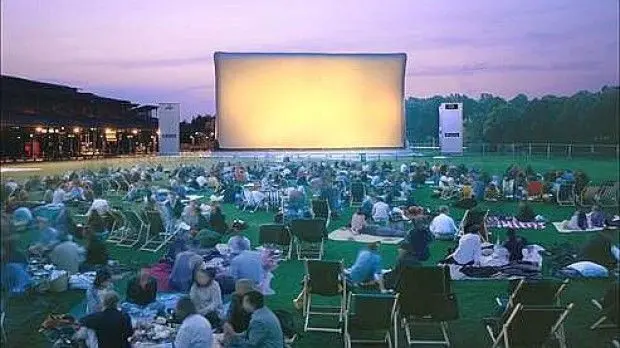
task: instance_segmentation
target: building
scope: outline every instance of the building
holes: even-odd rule
[[[81,92],[78,88],[29,80],[16,77],[2,75],[0,83],[1,106],[0,129],[0,155],[3,161],[42,159],[52,160],[78,158],[93,156],[110,156],[156,152],[158,147],[157,141],[158,120],[154,116],[157,107],[148,105],[140,106],[129,101],[103,97],[90,93]]]

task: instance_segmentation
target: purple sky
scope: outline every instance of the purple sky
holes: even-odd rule
[[[72,85],[87,91],[144,103],[181,102],[183,117],[215,111],[213,51],[314,52],[406,52],[408,56],[406,96],[430,96],[435,94],[464,93],[474,96],[487,92],[507,97],[523,92],[530,96],[549,94],[571,94],[580,90],[599,90],[602,85],[619,85],[618,0],[565,1],[517,0],[404,0],[400,1],[324,0],[219,1],[119,0],[92,1],[76,0],[2,0],[1,72],[5,74]]]

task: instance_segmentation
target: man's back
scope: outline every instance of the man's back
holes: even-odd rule
[[[80,322],[84,326],[94,330],[97,336],[98,344],[99,348],[129,348],[130,346],[128,340],[133,334],[133,329],[131,325],[131,321],[128,315],[116,309],[106,309],[104,311],[92,314],[82,318]]]
[[[248,250],[242,252],[231,260],[230,269],[230,274],[235,280],[242,279],[249,279],[253,281],[257,284],[261,282],[264,274],[264,270],[262,264],[261,254],[256,251],[246,251]]]
[[[273,312],[265,306],[256,310],[252,315],[247,332],[249,339],[250,347],[273,348],[281,348],[284,344],[284,339],[279,320]]]
[[[211,347],[213,341],[212,328],[208,320],[199,314],[193,314],[186,318],[185,319],[180,327],[175,340],[175,348],[192,348]]]

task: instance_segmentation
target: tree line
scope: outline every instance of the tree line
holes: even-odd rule
[[[408,141],[416,143],[436,140],[438,136],[438,109],[441,103],[448,102],[463,103],[464,131],[464,142],[475,143],[485,142],[494,144],[535,142],[544,143],[601,143],[614,144],[618,143],[618,130],[620,109],[620,87],[604,87],[598,92],[581,91],[569,97],[549,95],[539,98],[530,99],[522,93],[509,100],[485,92],[477,100],[465,95],[457,94],[427,98],[418,98],[410,97],[405,100],[406,122]]]

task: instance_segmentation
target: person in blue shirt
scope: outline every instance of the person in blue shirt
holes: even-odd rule
[[[245,250],[236,256],[230,261],[229,274],[235,281],[242,279],[250,279],[256,287],[265,278],[265,272],[262,260],[261,253],[257,251]]]
[[[372,198],[370,196],[366,196],[363,201],[360,208],[361,212],[368,218],[372,217],[372,211],[374,203]]]
[[[348,281],[354,284],[364,284],[364,285],[376,283],[382,290],[383,287],[381,279],[382,267],[382,259],[379,253],[379,242],[367,244],[369,245],[360,251],[357,256],[356,260],[350,269],[348,269],[347,276]]]

